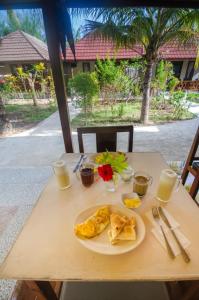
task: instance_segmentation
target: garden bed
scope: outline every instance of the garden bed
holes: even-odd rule
[[[8,135],[22,131],[26,129],[28,129],[34,126],[39,122],[47,118],[58,109],[55,103],[56,102],[53,102],[49,104],[41,104],[36,107],[30,104],[6,104],[5,107],[6,117],[8,121],[7,126],[6,124],[6,129],[3,133],[3,135]]]
[[[102,124],[111,125],[129,124],[135,123],[139,123],[140,114],[141,108],[141,101],[135,101],[130,103],[124,104],[119,103],[112,106],[107,106],[99,105],[94,107],[92,112],[87,113],[83,112],[80,113],[72,119],[71,123],[73,128],[84,126],[101,126]],[[161,108],[153,108],[153,105],[150,110],[149,119],[150,119],[150,123],[159,124],[167,122],[171,122],[177,120],[182,120],[191,119],[195,117],[195,115],[187,110],[185,110],[179,118],[176,117],[172,106],[168,106],[165,108],[159,109]]]

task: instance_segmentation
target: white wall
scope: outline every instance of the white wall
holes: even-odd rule
[[[199,68],[194,70],[194,74],[192,80],[199,80]]]
[[[183,62],[182,69],[181,70],[180,79],[183,80],[184,80],[186,73],[188,65],[188,62],[190,61],[186,60],[184,61]]]
[[[184,80],[186,73],[189,61],[190,60],[187,60],[183,61],[183,62],[180,78],[182,80]],[[192,78],[192,80],[199,80],[199,68],[195,70],[194,69],[194,74]]]
[[[72,74],[74,75],[80,72],[83,72],[83,62],[87,62],[90,63],[90,68],[91,72],[95,70],[95,61],[78,61],[77,63],[77,67],[73,68],[72,70]]]
[[[11,70],[9,65],[8,64],[4,64],[0,63],[0,75],[7,75],[11,74]]]

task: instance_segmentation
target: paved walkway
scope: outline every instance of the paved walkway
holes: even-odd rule
[[[64,152],[64,147],[58,111],[47,119],[36,126],[36,127],[21,133],[5,138],[0,139],[0,157],[4,159],[0,159],[0,167],[33,166],[48,166]],[[166,160],[184,160],[186,157],[188,152],[199,122],[199,118],[185,121],[179,121],[167,124],[155,126],[143,126],[135,127],[134,146],[134,151],[157,151],[161,152]],[[87,152],[91,152],[95,151],[94,143],[95,139],[94,135],[88,135],[85,139],[85,149]],[[118,139],[119,149],[120,150],[126,151],[126,138],[125,134],[120,134]],[[75,152],[78,152],[77,134],[74,130],[72,134]]]
[[[4,220],[2,225],[0,221],[0,264],[13,243],[23,224],[30,213],[38,197],[49,177],[52,173],[51,164],[54,160],[58,159],[64,151],[64,147],[58,112],[54,114],[34,128],[6,138],[0,138],[0,220]],[[192,120],[176,122],[168,124],[156,126],[141,126],[135,128],[134,147],[134,151],[160,151],[166,160],[184,160],[189,150],[196,130],[199,123],[199,119],[197,118]],[[0,300],[7,300],[12,291],[15,281],[0,281]],[[85,150],[89,152],[95,151],[95,140],[94,136],[90,135],[85,139]],[[125,141],[127,140],[125,134],[120,134],[118,143],[120,150],[126,151]],[[77,135],[75,131],[72,134],[75,152],[78,152]],[[193,106],[189,109],[192,109],[199,114],[199,105]],[[76,113],[72,108],[71,110],[72,116]]]

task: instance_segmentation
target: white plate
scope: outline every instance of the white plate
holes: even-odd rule
[[[83,239],[76,237],[81,244],[85,247],[95,252],[106,255],[116,255],[125,253],[130,251],[136,248],[143,240],[145,236],[145,226],[143,221],[141,217],[135,212],[123,207],[115,205],[108,205],[112,212],[116,212],[125,215],[130,218],[131,217],[135,217],[136,221],[136,227],[137,239],[134,241],[122,241],[115,245],[111,245],[110,241],[109,241],[107,232],[110,228],[110,223],[108,226],[101,234],[93,238],[89,239]],[[80,213],[77,217],[75,221],[75,225],[83,222],[94,213],[95,213],[98,208],[102,207],[108,204],[102,204],[88,208]]]

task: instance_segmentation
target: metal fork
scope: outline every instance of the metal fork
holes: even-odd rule
[[[157,207],[153,207],[152,210],[152,214],[155,220],[159,225],[161,229],[162,233],[164,237],[165,242],[169,256],[173,259],[175,258],[174,252],[173,251],[166,236],[162,226],[160,222],[160,217]]]

